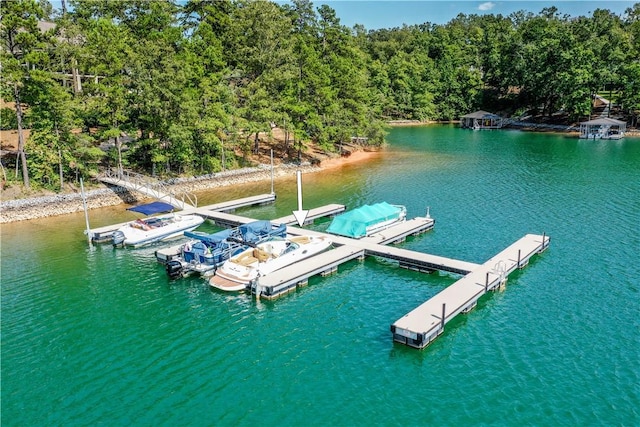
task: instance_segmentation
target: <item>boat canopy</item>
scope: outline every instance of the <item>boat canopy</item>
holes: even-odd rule
[[[335,217],[326,232],[356,238],[365,236],[367,227],[381,222],[398,218],[402,210],[402,207],[394,206],[386,202],[383,202],[372,205],[366,205]]]
[[[164,202],[157,201],[151,203],[140,205],[126,209],[128,210],[141,213],[145,215],[150,215],[158,213],[169,212],[174,211],[174,206],[168,203]]]

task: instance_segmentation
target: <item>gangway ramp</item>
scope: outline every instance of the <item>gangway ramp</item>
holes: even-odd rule
[[[105,183],[135,191],[155,199],[164,201],[179,209],[183,209],[194,208],[195,206],[177,198],[172,194],[159,190],[163,185],[159,182],[151,182],[140,175],[129,172],[120,176],[104,175],[99,177],[98,179]]]

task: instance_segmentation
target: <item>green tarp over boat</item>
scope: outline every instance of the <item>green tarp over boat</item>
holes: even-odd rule
[[[372,205],[366,205],[335,217],[327,230],[327,232],[348,237],[357,238],[366,236],[367,232],[367,227],[383,222],[399,218],[402,211],[401,207],[382,202]]]

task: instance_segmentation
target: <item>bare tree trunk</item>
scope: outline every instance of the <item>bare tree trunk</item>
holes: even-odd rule
[[[14,94],[16,106],[16,112],[18,132],[18,154],[21,162],[23,179],[23,183],[26,188],[30,188],[30,184],[27,165],[26,159],[26,155],[24,149],[25,144],[22,126],[22,118],[23,118],[18,88],[17,83],[14,83]]]
[[[72,61],[72,75],[73,85],[72,83],[74,94],[77,94],[82,92],[82,85],[81,78],[79,73],[77,60],[74,58]]]

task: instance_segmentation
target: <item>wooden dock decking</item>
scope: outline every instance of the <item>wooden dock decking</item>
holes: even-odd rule
[[[467,312],[475,307],[479,298],[489,291],[494,290],[505,283],[508,275],[516,269],[526,266],[532,256],[545,250],[550,242],[549,237],[542,235],[527,234],[504,250],[471,272],[401,318],[391,325],[391,330],[394,340],[415,348],[424,348],[443,332],[445,324],[462,312]]]

